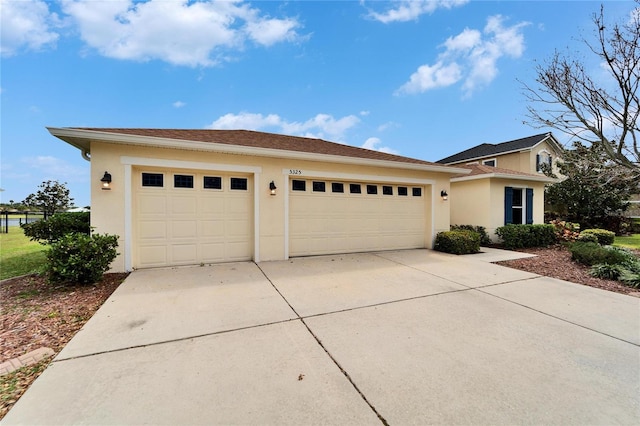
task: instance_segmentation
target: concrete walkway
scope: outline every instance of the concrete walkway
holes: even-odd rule
[[[470,256],[454,256],[426,250],[297,258],[286,261],[135,271],[57,357],[3,420],[2,424],[522,424],[636,424],[640,418],[640,299],[501,267],[487,262],[509,253],[492,252]]]

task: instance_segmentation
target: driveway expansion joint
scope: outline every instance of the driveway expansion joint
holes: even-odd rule
[[[336,366],[359,395],[375,414],[384,426],[388,426],[389,425],[385,418],[383,417],[362,392],[347,372],[336,359],[328,350],[304,320],[290,303],[284,296],[260,266],[259,264],[255,263],[255,264],[272,286],[274,289],[282,298],[292,310],[310,334],[329,358]]]

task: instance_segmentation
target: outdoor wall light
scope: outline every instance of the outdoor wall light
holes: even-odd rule
[[[270,195],[275,196],[276,194],[276,190],[277,188],[274,182],[275,181],[271,181],[269,185]]]
[[[441,194],[441,196],[444,201],[448,200],[448,193],[444,190],[442,190],[440,196]]]
[[[104,174],[100,181],[102,182],[102,190],[110,190],[110,184],[112,181],[112,176],[106,170]]]

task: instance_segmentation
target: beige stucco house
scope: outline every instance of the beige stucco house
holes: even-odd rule
[[[555,174],[559,175],[557,161],[562,158],[563,148],[551,133],[546,133],[496,144],[484,143],[437,161],[436,163],[457,166],[475,164],[496,167],[526,173],[543,175],[543,164],[549,165]]]
[[[91,224],[98,233],[116,234],[120,237],[119,255],[112,265],[114,272],[142,268],[250,260],[258,261],[280,260],[295,256],[416,248],[431,248],[436,234],[449,228],[451,203],[440,194],[456,192],[450,186],[450,177],[468,174],[470,170],[315,139],[239,130],[115,129],[97,128],[49,128],[50,133],[77,148],[91,163]]]
[[[544,224],[544,185],[557,182],[543,174],[543,164],[550,166],[555,174],[559,174],[556,161],[562,157],[563,149],[551,133],[546,133],[497,144],[485,143],[437,161],[437,163],[457,166],[469,169],[470,173],[451,177],[451,223],[455,225],[468,224],[478,226],[484,226],[492,239],[497,242],[496,228],[508,224]]]
[[[500,168],[475,164],[462,166],[469,169],[472,173],[453,176],[451,180],[451,224],[458,225],[472,225],[485,227],[492,240],[497,241],[496,229],[507,224],[544,224],[544,185],[557,181],[542,174],[537,175]]]

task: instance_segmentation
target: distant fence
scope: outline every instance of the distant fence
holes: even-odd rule
[[[19,226],[23,224],[30,223],[40,220],[44,218],[43,212],[20,212],[0,211],[0,233],[9,233],[9,226]]]

